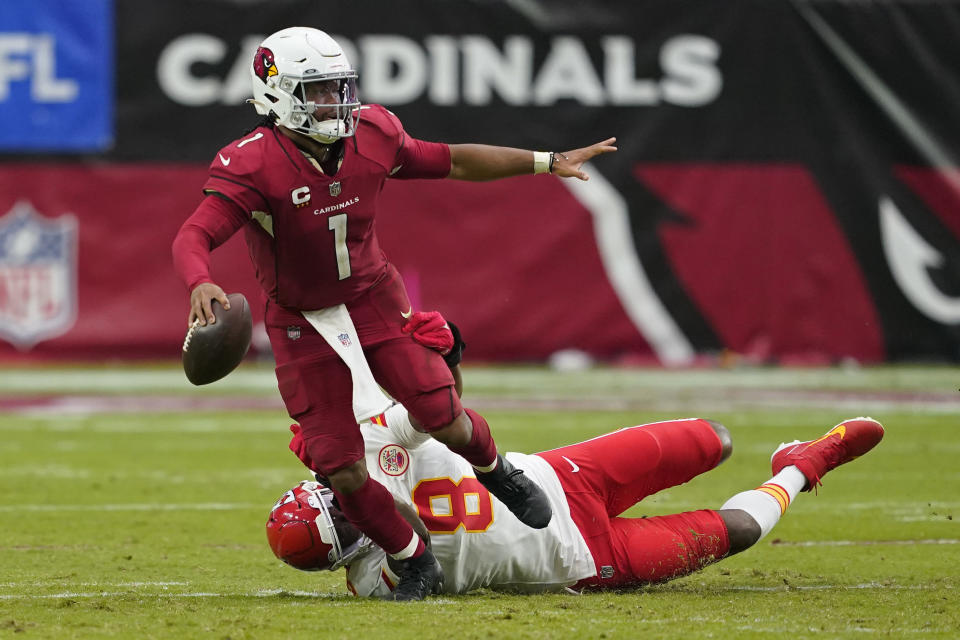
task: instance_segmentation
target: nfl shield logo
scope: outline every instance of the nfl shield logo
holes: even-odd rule
[[[352,343],[350,337],[347,333],[342,333],[337,336],[339,340],[344,347],[349,347]]]
[[[288,326],[286,330],[288,338],[289,339],[294,341],[300,339],[301,335],[301,327],[294,325],[290,325],[292,326]]]
[[[28,350],[37,343],[66,333],[75,324],[77,309],[77,220],[69,213],[52,219],[41,216],[27,201],[18,201],[0,221],[0,337],[22,350]]]
[[[339,196],[342,190],[341,183],[338,181],[329,184],[329,192],[330,196],[335,197]]]

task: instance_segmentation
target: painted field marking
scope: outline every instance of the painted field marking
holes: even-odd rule
[[[796,591],[851,590],[865,590],[869,589],[892,590],[905,590],[952,589],[952,586],[939,584],[933,585],[920,584],[914,585],[891,585],[879,583],[864,583],[851,585],[799,585],[751,586],[747,585],[723,587],[724,590],[739,591],[762,592]]]
[[[187,586],[191,583],[184,581],[135,581],[131,582],[102,583],[98,582],[88,582],[72,583],[73,586],[114,587],[134,587],[157,586],[165,587],[172,586]],[[0,588],[9,587],[39,587],[62,586],[58,583],[54,583],[38,581],[30,582],[14,582],[0,583]]]
[[[858,546],[873,546],[877,545],[890,546],[938,545],[947,545],[960,544],[960,539],[916,539],[914,540],[837,540],[832,541],[828,540],[820,541],[781,541],[777,540],[771,541],[770,545],[777,546],[814,547],[825,546],[823,547]]]
[[[236,592],[228,593],[206,592],[174,593],[157,593],[151,594],[135,591],[73,592],[63,592],[52,594],[0,594],[0,600],[41,600],[71,598],[91,598],[116,597],[132,595],[165,598],[269,598],[280,596],[287,597],[314,598],[320,600],[338,600],[347,603],[353,601],[361,604],[369,599],[355,597],[346,592],[340,593],[326,593],[273,589],[248,592]],[[431,598],[422,602],[419,606],[448,606],[454,604],[452,600],[444,598]]]
[[[271,589],[248,592],[221,592],[145,593],[141,591],[109,591],[79,592],[71,591],[48,594],[0,594],[0,600],[38,600],[49,599],[119,597],[128,595],[149,596],[160,598],[226,598],[239,597],[270,598],[278,596],[339,600],[351,600],[348,593],[328,593],[301,591],[293,591],[281,589]],[[848,585],[826,584],[822,585],[732,586],[724,587],[724,590],[752,592],[823,591],[830,590],[845,591],[868,590],[908,590],[953,589],[948,585],[939,584],[893,585],[872,582]],[[424,600],[424,604],[452,604],[451,600],[437,599]],[[365,600],[358,597],[357,601],[361,602]]]
[[[215,510],[219,511],[248,509],[255,508],[262,508],[263,505],[251,503],[207,503],[185,504],[147,504],[111,504],[89,505],[55,505],[39,504],[17,505],[0,505],[0,512],[16,512],[20,511],[37,512],[83,511],[172,511]]]
[[[146,426],[139,422],[125,423],[91,423],[87,421],[90,416],[118,413],[107,409],[72,416],[23,412],[18,414],[31,418],[49,420],[46,424],[28,423],[3,425],[0,432],[52,432],[61,433],[70,432],[82,434],[95,433],[150,433],[154,434],[201,433],[266,433],[284,431],[287,418],[266,416],[261,419],[244,418],[247,422],[233,421],[222,419],[187,417],[177,417],[176,422],[168,424],[153,424]]]
[[[908,517],[921,514],[929,510],[947,511],[960,509],[960,501],[932,501],[921,504],[904,499],[903,501],[878,501],[846,503],[812,499],[813,500],[799,500],[789,508],[793,514],[801,511],[831,514],[836,513],[846,514],[852,511],[873,511],[890,512],[896,517]],[[703,503],[672,499],[668,490],[643,499],[645,500],[638,504],[639,512],[646,508],[658,510],[656,514],[650,513],[645,515],[663,515],[662,510],[690,511],[704,508]]]

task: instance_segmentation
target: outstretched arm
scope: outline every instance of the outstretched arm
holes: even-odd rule
[[[561,177],[576,177],[582,180],[588,180],[589,176],[581,169],[583,163],[598,155],[616,151],[616,138],[610,138],[587,147],[563,152],[537,152],[522,149],[475,144],[457,144],[449,145],[451,156],[451,168],[448,178],[472,181],[483,181],[534,173],[545,173],[549,172]]]

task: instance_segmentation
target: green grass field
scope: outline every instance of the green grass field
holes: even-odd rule
[[[686,578],[632,592],[522,596],[486,592],[407,605],[356,600],[347,594],[341,573],[300,574],[272,558],[262,527],[273,501],[306,474],[286,448],[288,419],[280,406],[270,369],[246,365],[225,380],[202,390],[190,388],[177,367],[5,369],[0,378],[0,638],[370,638],[688,638],[960,638],[960,369],[909,367],[814,370],[602,370],[563,374],[532,368],[466,370],[466,403],[484,411],[502,450],[535,451],[578,441],[616,428],[664,418],[698,415],[724,421],[734,436],[734,456],[715,471],[640,503],[633,515],[719,507],[731,494],[757,486],[769,477],[769,455],[779,441],[819,436],[842,418],[868,413],[885,424],[887,437],[872,453],[828,475],[817,496],[802,493],[771,535],[746,552]]]

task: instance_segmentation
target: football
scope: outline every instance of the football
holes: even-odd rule
[[[244,358],[249,348],[252,334],[252,321],[250,307],[245,297],[240,292],[227,295],[230,305],[230,309],[224,309],[217,300],[212,301],[212,309],[216,319],[215,323],[201,326],[196,320],[186,334],[182,349],[182,363],[187,379],[195,385],[204,385],[220,380],[236,368]]]

